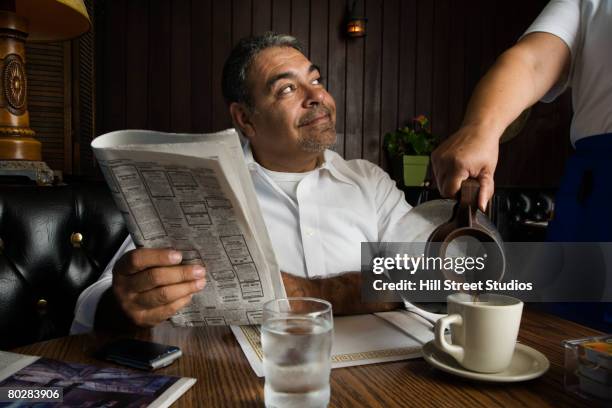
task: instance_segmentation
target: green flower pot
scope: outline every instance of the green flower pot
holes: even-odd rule
[[[424,182],[427,173],[427,169],[429,164],[429,156],[423,156],[403,155],[403,177],[405,186],[422,186]]]

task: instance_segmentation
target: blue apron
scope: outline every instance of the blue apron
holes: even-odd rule
[[[569,158],[562,181],[555,200],[555,211],[553,220],[548,224],[548,241],[555,242],[612,242],[612,133],[583,138],[577,141],[575,154]],[[584,303],[560,303],[551,305],[551,311],[564,317],[599,329],[608,333],[612,332],[612,303]]]

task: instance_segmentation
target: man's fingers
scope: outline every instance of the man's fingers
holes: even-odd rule
[[[454,198],[460,189],[463,179],[456,177],[450,177],[445,179],[441,187],[440,192],[443,197]]]
[[[193,295],[191,294],[178,299],[171,303],[151,309],[140,310],[131,316],[134,324],[141,327],[151,327],[163,322],[175,314],[190,303]]]
[[[155,308],[172,303],[179,299],[197,292],[204,288],[205,284],[205,280],[203,279],[164,286],[155,288],[145,292],[141,293],[134,297],[134,302],[141,307],[148,308]]]
[[[463,171],[459,171],[461,172],[456,172],[445,175],[440,188],[440,192],[444,198],[445,197],[454,198],[458,192],[461,188],[462,182],[468,178],[469,174]]]
[[[193,295],[187,295],[187,296],[180,298],[169,304],[162,306],[151,311],[151,315],[160,317],[159,323],[166,320],[175,314],[190,303]]]
[[[479,197],[478,196],[479,207],[483,212],[486,211],[487,204],[493,195],[494,191],[494,182],[493,177],[489,174],[481,174],[478,178],[480,184]]]
[[[205,278],[205,268],[200,265],[181,265],[179,266],[161,267],[151,268],[138,272],[130,276],[132,290],[139,292],[145,292],[157,287],[201,279]]]
[[[130,275],[135,273],[152,267],[177,265],[181,262],[182,256],[181,252],[170,249],[161,249],[139,248],[128,252],[119,259],[114,269],[118,273],[124,275]]]

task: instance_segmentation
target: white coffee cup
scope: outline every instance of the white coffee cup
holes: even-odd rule
[[[520,300],[505,295],[489,294],[480,295],[477,302],[473,301],[473,296],[465,293],[456,293],[448,296],[448,315],[439,319],[435,326],[435,341],[436,347],[453,357],[460,365],[469,370],[486,373],[494,373],[504,371],[510,364],[514,351],[522,314],[523,304]],[[444,335],[446,328],[450,328],[452,344],[448,342]]]

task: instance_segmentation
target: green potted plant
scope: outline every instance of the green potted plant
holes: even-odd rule
[[[427,173],[427,169],[429,164],[429,156],[439,142],[438,138],[431,133],[430,123],[428,118],[422,114],[412,120],[410,124],[395,131],[387,133],[384,137],[384,145],[390,160],[393,175],[396,180],[403,179],[404,185],[409,186],[422,186]]]

